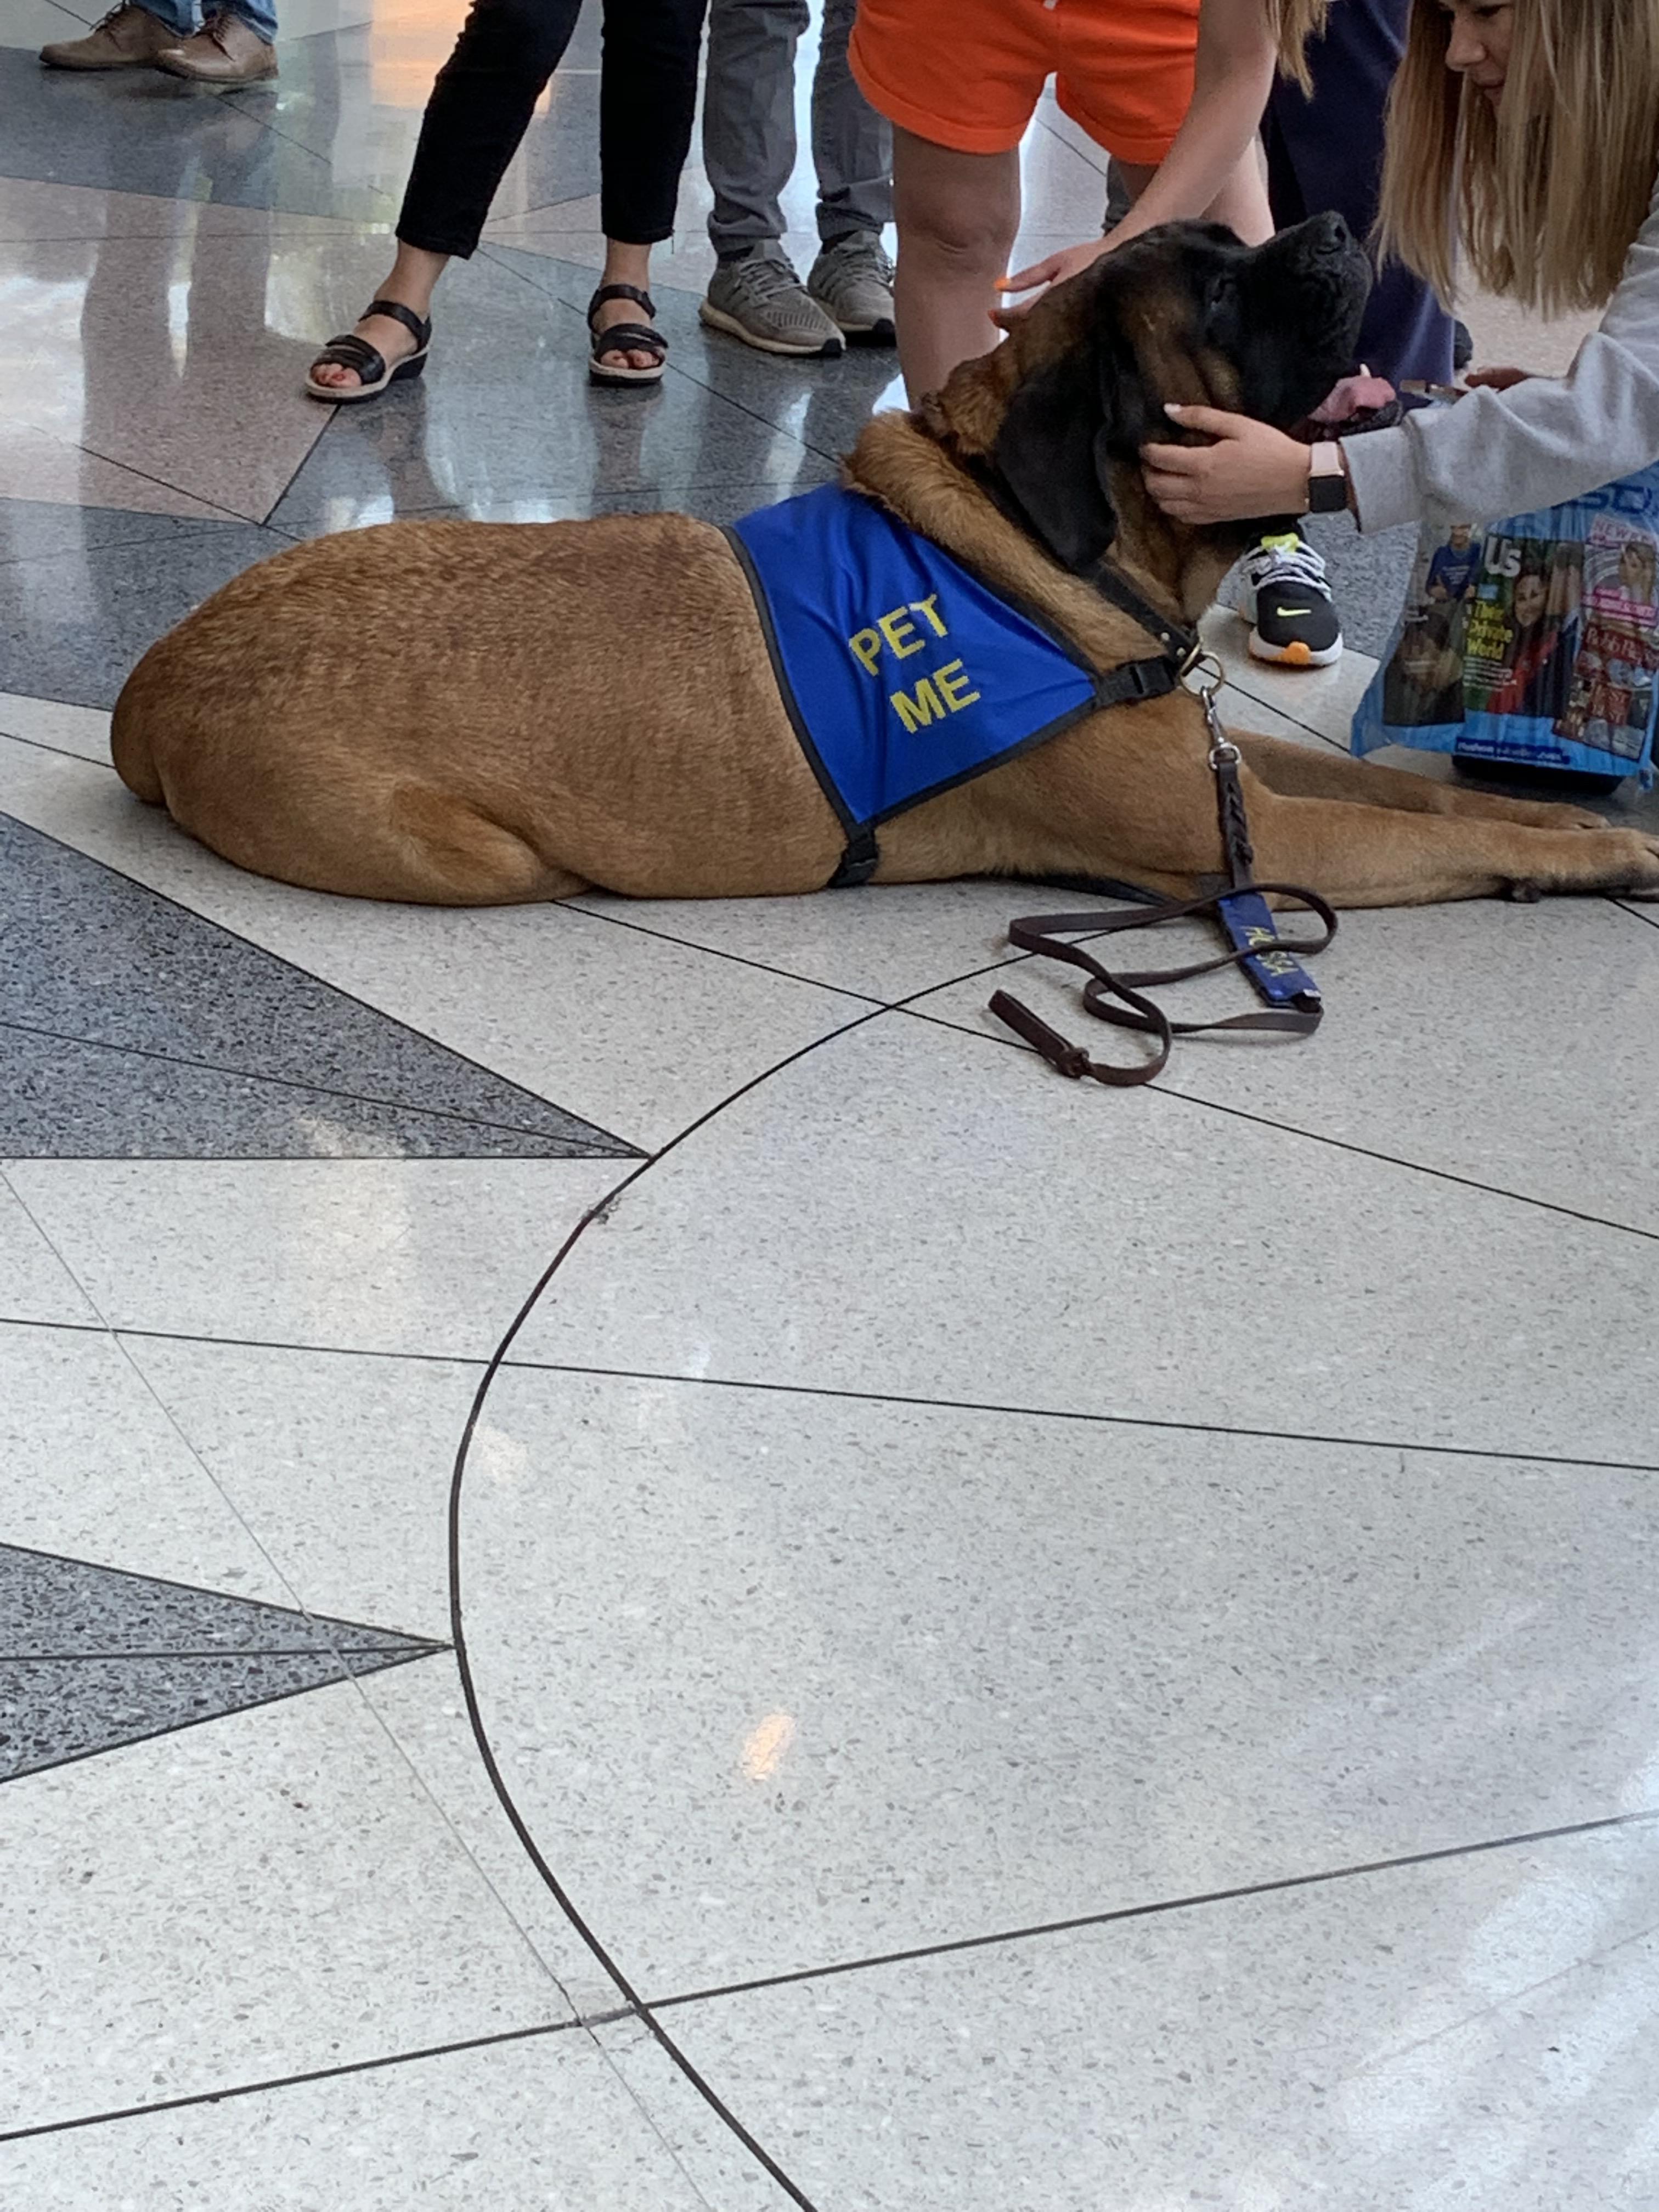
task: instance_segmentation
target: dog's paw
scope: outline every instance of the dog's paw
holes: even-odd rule
[[[1642,901],[1659,900],[1659,836],[1638,830],[1618,830],[1611,833],[1631,856],[1632,872],[1627,880],[1617,886],[1618,895]]]

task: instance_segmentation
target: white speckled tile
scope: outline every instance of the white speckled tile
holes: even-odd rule
[[[0,1454],[0,1540],[282,1605],[295,1605],[295,1595],[113,1338],[100,1332],[0,1326],[0,1397],[5,1448]]]
[[[1318,2205],[1345,2212],[1445,2212],[1462,2204],[1521,2212],[1647,2212],[1659,2199],[1651,2055],[1659,2008],[1659,1957],[1651,1925],[1659,1846],[1650,1828],[1547,1843],[668,2009],[662,2020],[817,2206],[838,2211],[1167,2212],[1197,2205],[1265,2212]]]
[[[349,1682],[9,1782],[0,1793],[0,1832],[7,1865],[9,1972],[0,1985],[0,2050],[8,2125],[31,2126],[571,2017],[557,1983],[461,1848],[433,1802]]]
[[[988,968],[1012,957],[1006,934],[1010,916],[1057,894],[1023,884],[979,879],[937,884],[875,886],[789,898],[702,901],[633,901],[589,893],[575,903],[617,924],[767,966],[829,988],[881,1000],[900,1000],[950,977]]]
[[[0,693],[0,734],[73,756],[108,769],[110,765],[108,732],[110,717],[106,712],[55,701],[36,699],[17,694]]]
[[[259,2212],[315,2212],[350,2203],[351,2212],[405,2212],[415,2203],[434,2212],[478,2212],[478,2207],[533,2208],[541,2212],[707,2212],[671,2153],[588,2034],[577,2029],[481,2050],[465,2050],[23,2142],[0,2144],[0,2187],[33,2212],[201,2212],[205,2206],[258,2206]]]
[[[1659,1244],[1229,1116],[1173,1097],[1067,1084],[1025,1054],[894,1013],[836,1039],[757,1086],[635,1183],[600,1227],[580,1240],[514,1343],[513,1358],[759,1381],[1586,1459],[1652,1461],[1652,1316],[1659,1297]]]
[[[307,1607],[328,1615],[395,1622],[412,1634],[447,1640],[450,1632],[447,1516],[454,1459],[482,1374],[477,1364],[289,1350],[253,1345],[134,1336],[123,1340],[125,1352],[188,1445]]]
[[[1335,944],[1308,965],[1326,1000],[1326,1020],[1312,1039],[1179,1040],[1160,1088],[1639,1230],[1659,1234],[1659,1186],[1644,1163],[1659,1089],[1659,932],[1638,912],[1588,897],[1521,904],[1490,900],[1431,908],[1358,911],[1342,915]],[[1076,972],[1038,960],[1000,981],[1051,1025],[1104,1059],[1128,1060],[1134,1048],[1083,1009]],[[1017,1041],[987,1006],[995,979],[957,984],[915,1001],[914,1012],[1010,1044]],[[1152,994],[1177,1020],[1253,1011],[1260,1002],[1239,977],[1156,988]],[[1194,925],[1179,939],[1131,938],[1102,954],[1127,968],[1208,957],[1222,947],[1209,927]],[[1283,923],[1288,939],[1304,926],[1292,915]]]
[[[332,898],[267,881],[237,870],[183,836],[159,811],[140,805],[110,775],[31,746],[0,741],[0,809],[146,884],[616,1135],[651,1150],[764,1068],[864,1012],[859,1000],[613,924],[564,904],[447,910]]]
[[[404,1633],[447,1642],[451,1633],[447,1517],[455,1456],[481,1376],[477,1366],[132,1336],[122,1341],[154,1408],[220,1510],[281,1575],[277,1600],[325,1616],[392,1626]],[[616,1989],[580,1941],[507,1824],[478,1756],[453,1659],[444,1654],[362,1680],[361,1692],[520,1924],[529,1932],[581,2011],[605,2011],[616,2002]],[[484,1421],[475,1441],[481,1481],[512,1479],[510,1442]],[[139,1520],[135,1505],[116,1524]]]
[[[11,1182],[76,1271],[104,1319],[114,1328],[486,1359],[569,1230],[629,1171],[629,1161],[304,1160],[217,1161],[33,1160],[12,1164]]]
[[[0,1160],[0,1319],[82,1325],[96,1324],[99,1316],[81,1287],[24,1205],[5,1182],[8,1163]]]
[[[485,1399],[483,1437],[461,1490],[459,1613],[486,1734],[518,1810],[585,1916],[646,1992],[694,1990],[1659,1804],[1652,1589],[1659,1507],[1650,1477],[722,1388],[502,1370]]]

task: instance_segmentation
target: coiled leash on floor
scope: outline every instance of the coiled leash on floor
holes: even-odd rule
[[[1158,1040],[1154,1056],[1131,1066],[1097,1061],[1005,990],[996,991],[988,1009],[1028,1042],[1060,1074],[1127,1088],[1153,1080],[1167,1065],[1176,1036],[1228,1031],[1272,1031],[1306,1036],[1316,1030],[1324,1012],[1320,993],[1298,961],[1325,949],[1337,932],[1337,916],[1323,898],[1302,886],[1256,883],[1238,766],[1242,756],[1222,725],[1214,702],[1224,672],[1194,641],[1184,640],[1179,676],[1204,673],[1199,693],[1210,741],[1208,761],[1214,776],[1226,874],[1217,889],[1186,901],[1159,901],[1141,907],[1032,916],[1010,922],[1008,940],[1021,950],[1065,962],[1087,973],[1082,1002],[1091,1013],[1118,1026],[1139,1030]],[[1099,938],[1202,914],[1214,915],[1234,949],[1214,958],[1171,969],[1115,975],[1068,935],[1083,933]],[[1241,967],[1269,1010],[1206,1022],[1174,1023],[1142,991],[1230,968]],[[1288,900],[1316,915],[1325,927],[1319,938],[1280,941],[1267,895]],[[1152,612],[1122,578],[1107,572],[1091,580],[1139,620]],[[1168,647],[1176,641],[1156,616],[1147,625]]]

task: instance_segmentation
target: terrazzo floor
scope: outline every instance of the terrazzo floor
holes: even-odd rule
[[[717,521],[826,479],[871,407],[894,399],[892,357],[768,361],[698,327],[708,191],[695,167],[655,285],[674,355],[654,397],[590,390],[580,313],[599,252],[592,21],[511,170],[483,251],[445,282],[430,374],[374,407],[328,411],[301,394],[304,362],[368,297],[453,15],[419,0],[295,0],[276,83],[217,100],[161,76],[44,77],[33,58],[89,2],[0,2],[0,2206],[33,2212],[1497,2212],[1659,2208],[1659,1640],[1654,1318],[1659,1309],[1659,910],[1600,899],[1352,915],[1321,968],[1330,1013],[1316,1041],[1286,1050],[1193,1045],[1151,1089],[1115,1095],[1052,1079],[984,1011],[1017,901],[983,882],[804,899],[442,912],[336,901],[240,875],[131,800],[107,763],[107,710],[138,653],[228,576],[299,538],[412,514],[533,520],[674,505]],[[1326,529],[1352,650],[1322,675],[1252,667],[1224,610],[1209,618],[1241,724],[1338,745],[1397,609],[1409,549]],[[1024,149],[1028,248],[1084,234],[1104,200],[1097,153],[1047,104]],[[1065,987],[1027,970],[1024,994],[1074,1028]],[[811,182],[791,185],[791,241],[810,249]]]

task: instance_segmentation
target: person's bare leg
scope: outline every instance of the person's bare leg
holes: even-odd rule
[[[399,240],[392,274],[378,289],[374,297],[395,300],[424,319],[429,314],[433,292],[450,257],[408,245]],[[356,332],[380,353],[390,367],[416,351],[415,337],[401,323],[386,317],[368,314],[355,325]],[[337,388],[353,388],[363,380],[356,370],[337,363],[320,362],[313,365],[311,374],[316,384]]]
[[[990,319],[997,279],[1005,273],[1020,217],[1018,149],[988,155],[963,154],[894,127],[894,194],[898,247],[894,299],[899,360],[912,404],[940,386],[958,362],[989,352],[1001,335]]]
[[[1205,213],[1206,219],[1226,224],[1248,245],[1262,244],[1273,235],[1274,228],[1261,157],[1256,144],[1251,142],[1230,179]],[[1121,179],[1132,204],[1137,201],[1157,172],[1153,167],[1124,162],[1113,156],[1113,167]]]
[[[607,238],[605,259],[600,284],[624,283],[648,290],[651,246],[624,243]],[[601,332],[617,323],[645,321],[644,310],[633,301],[624,300],[604,303],[598,310],[594,319]],[[638,368],[652,368],[657,356],[638,349],[611,348],[599,356],[602,362]]]

